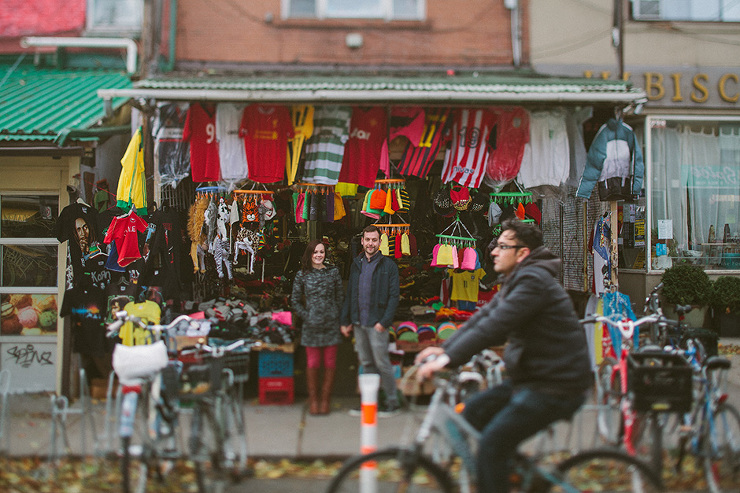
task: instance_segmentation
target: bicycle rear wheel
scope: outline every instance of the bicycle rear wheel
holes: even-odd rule
[[[554,484],[549,491],[557,493],[575,491],[602,492],[625,492],[648,493],[662,491],[662,485],[659,477],[644,463],[620,451],[608,449],[597,449],[579,453],[562,462],[557,469],[562,478],[563,484]]]
[[[727,403],[719,404],[713,415],[713,429],[709,429],[709,423],[705,423],[706,428],[703,440],[704,450],[704,469],[709,489],[712,493],[729,492],[740,492],[740,414],[737,409]]]
[[[451,493],[453,490],[450,478],[446,473],[429,459],[415,451],[398,447],[393,447],[348,459],[332,480],[326,493],[342,493],[359,492],[363,483],[368,482],[375,483],[376,488],[364,490],[379,493],[388,493],[402,491],[409,493],[423,493],[442,492]]]
[[[239,397],[239,393],[234,391],[226,394],[217,412],[221,414],[221,422],[224,424],[223,465],[224,470],[229,472],[233,481],[236,482],[250,475],[251,471],[247,467],[247,451],[246,428],[242,403]]]

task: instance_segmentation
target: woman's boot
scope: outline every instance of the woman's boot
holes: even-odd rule
[[[321,394],[321,399],[319,411],[320,414],[330,414],[331,395],[335,373],[335,368],[324,368],[324,372],[323,383]]]
[[[319,379],[319,374],[320,368],[307,368],[307,381],[309,404],[309,413],[313,415],[319,414],[320,410]]]

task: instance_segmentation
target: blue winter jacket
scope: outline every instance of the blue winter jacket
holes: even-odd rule
[[[632,128],[620,120],[612,118],[600,128],[588,152],[586,166],[576,194],[578,197],[589,198],[595,185],[598,183],[599,199],[603,201],[616,200],[629,200],[640,194],[644,175],[644,166],[643,157]]]

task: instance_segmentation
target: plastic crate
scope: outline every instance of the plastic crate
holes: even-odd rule
[[[294,381],[293,377],[265,377],[259,379],[259,403],[263,405],[288,405],[294,403]]]
[[[258,368],[258,375],[260,378],[267,377],[293,377],[294,371],[294,365],[293,354],[280,351],[272,351],[262,350],[259,355]]]
[[[249,346],[245,345],[234,350],[224,355],[224,368],[228,368],[233,372],[235,383],[242,383],[248,381],[250,366],[250,357],[251,351]],[[208,343],[212,346],[228,346],[236,340],[225,340],[217,338],[211,338]]]
[[[181,355],[179,359],[183,364],[180,376],[180,385],[179,394],[182,399],[196,399],[207,396],[220,389],[221,383],[224,360],[220,358],[215,358],[205,355]]]
[[[662,412],[690,412],[692,401],[693,371],[687,361],[680,355],[661,352],[645,352],[631,353],[628,357],[628,390],[632,397],[634,409],[639,412],[655,411]]]

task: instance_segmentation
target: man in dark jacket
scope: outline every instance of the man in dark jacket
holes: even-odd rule
[[[354,327],[355,337],[355,346],[360,364],[365,373],[375,373],[380,375],[381,387],[386,397],[385,403],[379,407],[379,416],[387,416],[398,413],[400,407],[397,395],[397,389],[388,350],[389,340],[388,329],[392,324],[399,301],[399,274],[395,262],[380,253],[380,233],[377,227],[370,225],[363,230],[361,242],[363,252],[355,258],[351,266],[341,317],[341,331],[348,338]]]
[[[502,385],[477,393],[466,404],[462,415],[482,433],[477,460],[478,478],[478,491],[492,493],[509,491],[509,463],[520,443],[555,421],[570,418],[581,405],[592,382],[586,338],[568,294],[557,280],[561,261],[543,245],[541,232],[536,226],[509,219],[502,226],[503,234],[491,245],[494,269],[505,278],[499,292],[440,347],[429,347],[417,355],[417,362],[434,354],[438,357],[420,366],[418,378],[427,378],[445,366],[455,367],[463,364],[481,350],[506,343],[504,359],[509,377]]]

